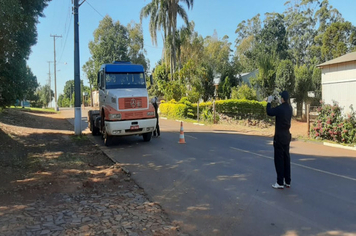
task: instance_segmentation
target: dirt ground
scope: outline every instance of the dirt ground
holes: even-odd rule
[[[71,125],[64,119],[58,119],[58,114],[50,114],[23,112],[18,110],[10,109],[0,113],[0,171],[1,175],[0,198],[0,203],[7,203],[11,204],[18,201],[24,202],[31,201],[39,197],[44,197],[55,192],[70,192],[80,188],[92,188],[95,184],[97,189],[105,185],[110,185],[112,181],[109,181],[111,175],[118,174],[124,174],[120,168],[110,168],[114,165],[108,158],[85,137],[74,137]]]

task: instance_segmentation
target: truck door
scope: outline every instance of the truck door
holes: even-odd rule
[[[102,70],[100,71],[99,71],[98,75],[98,79],[99,95],[99,107],[101,108],[105,103],[105,97],[106,99],[105,90],[105,84],[104,71]]]

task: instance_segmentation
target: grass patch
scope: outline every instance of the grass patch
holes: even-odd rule
[[[88,139],[88,137],[87,136],[82,134],[83,135],[74,135],[70,136],[71,140],[74,142],[81,143],[79,142],[87,141]]]
[[[55,112],[54,108],[39,108],[27,107],[25,108],[12,106],[9,108],[14,109],[20,110],[22,111],[38,113],[47,113],[51,114],[60,113],[56,111]]]

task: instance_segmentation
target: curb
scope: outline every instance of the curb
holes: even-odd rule
[[[323,142],[323,145],[332,147],[345,149],[350,150],[356,151],[356,147],[352,147],[344,146],[339,144],[335,144],[326,142]]]

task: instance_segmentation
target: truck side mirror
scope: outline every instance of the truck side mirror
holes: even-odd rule
[[[153,79],[151,74],[150,76],[150,86],[147,88],[150,89],[151,88],[153,84]]]

